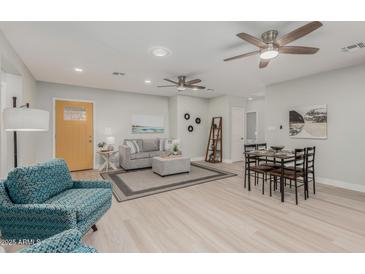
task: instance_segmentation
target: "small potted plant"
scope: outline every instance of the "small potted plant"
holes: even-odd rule
[[[97,145],[97,147],[101,150],[99,151],[103,151],[106,144],[106,142],[99,142]]]
[[[179,153],[179,149],[178,144],[173,144],[173,146],[172,151],[173,155],[178,155]]]

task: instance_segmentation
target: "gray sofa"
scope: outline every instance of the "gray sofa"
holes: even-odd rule
[[[154,138],[156,139],[125,139],[122,145],[119,146],[119,157],[120,165],[123,169],[127,170],[143,168],[152,167],[152,158],[169,154],[169,151],[164,150],[165,146],[161,144],[161,151],[160,148],[160,142],[164,142],[164,139]],[[130,148],[126,145],[126,141],[132,141],[132,140],[136,141],[140,149],[140,152],[132,154]]]

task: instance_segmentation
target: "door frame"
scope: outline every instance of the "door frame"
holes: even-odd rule
[[[230,143],[231,142],[230,148],[231,152],[230,157],[231,158],[230,161],[233,162],[238,162],[233,159],[233,157],[232,152],[234,148],[233,147],[233,133],[232,135],[233,127],[233,118],[232,114],[234,109],[238,109],[242,110],[243,114],[243,118],[242,116],[243,122],[243,136],[244,140],[242,141],[245,141],[246,135],[246,115],[245,108],[243,107],[232,106],[230,111],[231,123],[230,133],[231,137]],[[243,159],[242,160],[243,162]]]
[[[57,97],[53,97],[53,106],[52,108],[53,114],[52,116],[53,122],[52,131],[53,129],[52,136],[52,146],[53,148],[52,157],[55,158],[56,146],[56,131],[55,133],[56,127],[56,101],[62,101],[79,102],[92,103],[93,105],[93,122],[92,120],[93,128],[93,169],[96,169],[96,159],[95,155],[96,149],[96,130],[95,126],[96,114],[96,104],[94,100],[74,99],[65,98]]]
[[[245,136],[246,140],[248,140],[247,135],[247,124],[248,126],[247,119],[247,114],[250,113],[256,113],[256,125],[255,132],[258,133],[259,123],[258,125],[259,121],[259,112],[257,111],[247,111],[245,114]],[[257,135],[259,134],[255,134],[256,138],[256,142],[257,140]]]

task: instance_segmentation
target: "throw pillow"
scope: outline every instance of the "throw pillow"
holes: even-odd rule
[[[131,152],[131,154],[135,154],[141,151],[140,150],[138,143],[136,142],[138,141],[132,140],[130,141],[126,141],[126,145],[130,148]]]
[[[159,147],[159,151],[164,151],[165,149],[165,145],[166,139],[160,139]]]

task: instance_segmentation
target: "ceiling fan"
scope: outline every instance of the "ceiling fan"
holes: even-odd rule
[[[196,85],[196,84],[201,82],[201,80],[199,79],[197,79],[186,81],[186,76],[178,76],[178,78],[177,82],[169,79],[163,79],[168,82],[173,83],[173,85],[168,85],[156,86],[160,88],[163,87],[177,87],[178,92],[179,91],[182,91],[186,89],[186,88],[190,88],[194,90],[202,90],[206,88],[203,86]]]
[[[261,35],[261,39],[257,38],[246,33],[241,33],[237,34],[238,37],[258,47],[260,49],[255,51],[236,56],[229,58],[223,60],[225,61],[229,61],[253,55],[259,54],[260,60],[259,68],[265,68],[269,64],[270,60],[278,56],[279,53],[286,54],[313,54],[317,52],[319,48],[299,46],[285,46],[288,44],[308,34],[322,26],[322,22],[314,21],[303,26],[277,39],[278,34],[278,30],[272,30],[265,32]]]

